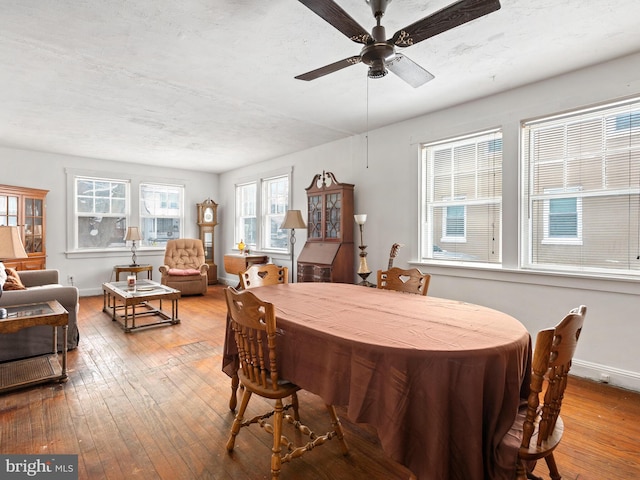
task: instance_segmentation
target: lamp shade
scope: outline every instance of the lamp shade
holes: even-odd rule
[[[25,250],[20,236],[18,227],[14,226],[0,226],[0,260],[7,259],[14,259],[27,258],[28,256]]]
[[[359,225],[363,225],[366,221],[367,217],[367,214],[358,214],[354,215],[355,222]]]
[[[138,227],[128,227],[126,235],[124,239],[126,241],[137,241],[142,239]]]
[[[288,210],[286,214],[283,222],[280,228],[283,229],[299,229],[306,228],[306,225],[304,221],[300,210]]]

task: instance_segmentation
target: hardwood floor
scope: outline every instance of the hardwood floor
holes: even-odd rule
[[[80,348],[69,353],[70,380],[64,385],[44,385],[0,395],[0,453],[78,453],[80,479],[269,479],[269,436],[258,429],[245,429],[238,438],[233,456],[226,453],[225,445],[233,417],[228,408],[230,380],[220,369],[226,310],[221,287],[211,286],[206,296],[182,298],[179,305],[182,324],[142,330],[127,334],[102,311],[102,296],[81,298],[79,326],[81,333]],[[562,411],[567,430],[555,456],[564,479],[608,480],[640,478],[639,438],[640,434],[640,394],[571,377]],[[281,479],[347,479],[388,480],[409,478],[409,471],[385,456],[371,427],[351,423],[342,416],[350,451],[349,457],[340,455],[337,443],[332,442],[283,467]],[[327,417],[321,399],[307,392],[300,392],[301,411],[306,421],[319,430],[325,426]],[[541,464],[535,472],[549,478],[545,466]]]

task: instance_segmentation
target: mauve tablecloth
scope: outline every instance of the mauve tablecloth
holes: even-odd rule
[[[484,307],[450,300],[334,283],[297,283],[255,288],[251,290],[258,297],[275,305],[279,330],[278,345],[281,376],[318,395],[328,404],[347,405],[347,417],[354,422],[365,422],[376,427],[384,451],[395,460],[408,467],[421,480],[453,480],[514,479],[517,453],[517,439],[507,446],[500,445],[515,419],[520,401],[528,393],[531,361],[531,338],[525,327],[510,315]],[[235,345],[226,344],[223,370],[231,376],[237,367],[234,358]]]

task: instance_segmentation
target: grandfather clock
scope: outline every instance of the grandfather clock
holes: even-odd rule
[[[201,203],[197,203],[197,221],[200,231],[200,238],[203,242],[205,253],[205,262],[209,265],[208,274],[208,285],[217,284],[217,266],[214,261],[214,229],[217,224],[217,204],[209,198]]]

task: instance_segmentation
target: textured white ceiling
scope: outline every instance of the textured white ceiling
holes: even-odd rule
[[[0,145],[74,155],[217,172],[302,150],[371,129],[607,60],[640,51],[640,0],[503,0],[500,10],[401,51],[437,78],[416,90],[391,74],[379,80],[366,80],[367,66],[356,65],[311,82],[295,81],[294,76],[359,53],[361,48],[296,0],[0,0]],[[388,35],[453,2],[449,0],[393,0],[383,19]],[[336,0],[367,31],[376,23],[364,0]]]

